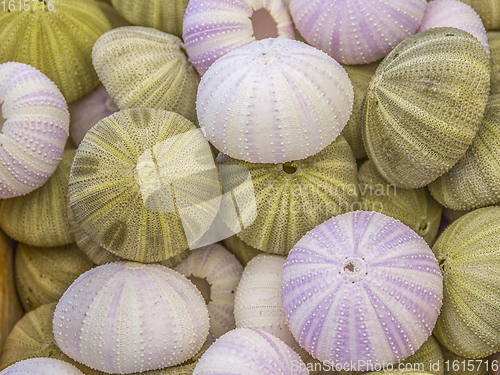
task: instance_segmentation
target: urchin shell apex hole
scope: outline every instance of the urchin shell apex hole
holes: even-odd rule
[[[447,273],[447,272],[450,268],[450,260],[446,258],[442,258],[441,260],[440,258],[438,262],[439,266],[439,267],[443,275]]]
[[[352,282],[358,281],[362,279],[367,273],[366,266],[364,260],[360,258],[347,258],[344,262],[342,268],[342,272],[346,278]]]
[[[270,49],[265,49],[260,51],[255,55],[254,60],[260,63],[266,64],[266,65],[275,61],[279,60],[280,56],[280,52]]]
[[[201,293],[204,299],[206,304],[207,304],[212,301],[211,300],[211,284],[205,279],[207,278],[202,278],[191,275],[187,277],[196,287]]]
[[[428,232],[430,225],[428,224],[430,224],[428,220],[427,220],[424,219],[419,222],[417,230],[420,235],[424,235]]]
[[[297,167],[291,162],[285,162],[282,167],[283,171],[288,174],[293,174],[297,171]]]
[[[262,8],[260,9],[254,10],[250,19],[251,20],[254,33],[253,36],[258,40],[269,38],[274,38],[278,37],[277,23],[273,18],[270,13],[267,9]]]

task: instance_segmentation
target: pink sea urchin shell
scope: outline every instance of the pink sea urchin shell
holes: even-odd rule
[[[421,32],[436,27],[452,27],[464,30],[475,36],[481,43],[489,55],[489,48],[486,30],[481,19],[472,7],[458,0],[433,0],[427,4],[424,17],[420,26],[417,32]]]
[[[0,372],[0,375],[22,375],[26,374],[35,375],[44,375],[48,374],[53,375],[84,375],[79,369],[72,365],[61,360],[50,358],[31,358],[33,359],[28,359],[17,362]]]
[[[54,83],[36,69],[28,65],[14,62],[9,62],[0,65],[0,103],[2,103],[0,119],[0,124],[2,131],[0,135],[0,198],[9,198],[27,194],[44,184],[53,173],[62,157],[65,144],[69,134],[69,115],[66,101]]]
[[[294,30],[292,21],[282,0],[235,0],[231,1],[221,0],[190,0],[183,19],[183,40],[191,62],[202,76],[206,71],[216,60],[230,51],[256,40],[255,33],[252,23],[251,17],[256,10],[263,9],[267,10],[276,24],[277,36],[285,38],[294,39]]]
[[[207,349],[196,365],[193,375],[219,375],[223,374],[242,375],[291,375],[308,374],[306,367],[298,355],[282,341],[270,333],[254,329],[238,328],[226,333]]]
[[[347,74],[340,64],[321,51],[298,41],[280,38],[269,38],[256,41],[232,51],[215,62],[201,79],[197,97],[197,113],[201,128],[207,138],[220,151],[234,158],[254,163],[280,163],[306,158],[319,152],[335,140],[349,119],[353,103],[353,88]]]
[[[333,363],[358,363],[360,371],[367,371],[358,361],[370,359],[374,363],[395,363],[403,360],[415,352],[430,335],[439,315],[443,294],[443,281],[437,260],[426,242],[416,233],[399,221],[377,212],[356,211],[337,216],[325,222],[306,234],[290,252],[283,268],[281,296],[285,315],[292,334],[303,348],[315,358],[323,362],[327,360]]]
[[[191,282],[176,271],[160,265],[129,262],[117,262],[103,265],[92,269],[83,274],[68,288],[59,301],[54,313],[53,326],[54,338],[59,348],[68,356],[85,365],[103,372],[124,374],[152,370],[177,365],[194,356],[200,349],[207,338],[209,327],[208,311],[201,294]]]
[[[426,4],[426,0],[298,0],[291,0],[289,9],[296,27],[308,43],[326,52],[339,62],[346,64],[360,64],[373,62],[385,56],[399,43],[416,32],[423,18]]]

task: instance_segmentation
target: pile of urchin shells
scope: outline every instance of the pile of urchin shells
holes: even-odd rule
[[[121,374],[175,375],[416,374],[500,375],[500,0],[101,0],[5,0],[0,2],[0,251],[0,374],[76,375]]]

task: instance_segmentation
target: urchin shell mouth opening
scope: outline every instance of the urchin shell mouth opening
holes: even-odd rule
[[[338,274],[343,274],[347,279],[353,283],[360,280],[366,276],[368,272],[367,271],[365,262],[364,258],[346,258]]]
[[[419,234],[420,235],[426,235],[430,228],[430,223],[428,220],[424,219],[423,219],[418,223],[417,224],[417,231]]]
[[[205,279],[207,278],[202,278],[191,275],[187,277],[196,287],[201,293],[204,299],[206,304],[208,305],[208,303],[212,301],[211,298],[211,284]]]
[[[268,10],[264,8],[259,8],[261,9],[254,10],[251,16],[249,17],[252,23],[253,31],[253,36],[258,40],[269,38],[274,38],[278,37],[277,22],[273,18]]]
[[[288,179],[289,178],[295,178],[301,173],[300,171],[300,167],[299,163],[292,161],[288,162],[276,164],[276,169],[281,176]]]
[[[292,162],[285,162],[282,166],[282,168],[285,173],[293,175],[297,170],[297,166]]]

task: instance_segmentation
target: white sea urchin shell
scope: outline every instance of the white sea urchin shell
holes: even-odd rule
[[[353,88],[346,72],[339,64],[325,53],[298,41],[279,38],[270,38],[256,41],[232,51],[215,62],[202,77],[198,90],[197,101],[197,113],[201,129],[210,142],[222,152],[234,158],[255,163],[280,163],[306,158],[319,152],[335,140],[349,119],[353,103]]]
[[[115,262],[94,268],[80,276],[68,289],[60,299],[54,314],[53,327],[55,341],[61,350],[71,358],[99,371],[124,374],[152,370],[177,365],[194,356],[200,349],[207,338],[209,327],[208,311],[201,294],[191,282],[174,270],[160,265],[125,262]]]
[[[23,375],[27,374],[34,375],[84,375],[81,371],[74,366],[66,362],[57,359],[49,358],[33,358],[17,362],[0,372],[0,375]]]

